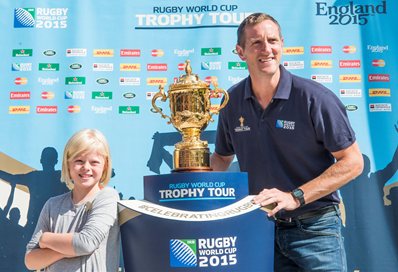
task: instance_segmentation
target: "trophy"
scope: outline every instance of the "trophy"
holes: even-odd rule
[[[152,100],[152,104],[154,111],[160,113],[162,117],[169,120],[167,123],[173,125],[182,135],[182,141],[175,144],[174,157],[174,172],[185,171],[211,171],[210,162],[210,154],[208,146],[208,142],[200,139],[200,134],[207,126],[209,122],[213,121],[212,116],[219,113],[220,110],[225,107],[229,99],[228,93],[224,89],[219,89],[216,82],[212,82],[215,88],[211,90],[209,84],[199,79],[198,75],[192,73],[192,69],[190,65],[190,61],[186,59],[185,70],[186,74],[180,76],[176,83],[170,85],[166,96],[163,86],[159,86],[159,90],[154,96]],[[211,111],[210,94],[212,92],[214,96],[224,95],[224,100],[218,109]],[[161,108],[157,107],[156,102],[159,97],[163,103],[169,98],[171,117],[164,114]]]

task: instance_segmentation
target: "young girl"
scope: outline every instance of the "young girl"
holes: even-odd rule
[[[120,237],[117,219],[117,203],[119,196],[115,190],[109,187],[105,187],[109,181],[112,173],[112,168],[109,147],[104,135],[96,129],[84,129],[73,135],[65,146],[62,167],[61,179],[68,186],[71,191],[62,195],[50,198],[43,207],[35,230],[30,242],[28,243],[25,258],[25,263],[28,269],[45,269],[45,271],[85,271],[108,272],[118,271],[119,261]]]

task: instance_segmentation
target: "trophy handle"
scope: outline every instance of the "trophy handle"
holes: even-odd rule
[[[212,82],[215,88],[214,90],[215,94],[223,93],[224,97],[223,103],[220,106],[216,112],[211,113],[210,117],[211,117],[215,114],[218,114],[220,110],[224,108],[227,104],[229,100],[229,96],[228,92],[223,89],[218,88],[218,86],[217,82]],[[211,121],[213,121],[212,118]]]
[[[164,102],[167,100],[167,96],[165,95],[164,88],[161,84],[159,87],[159,92],[156,93],[152,99],[152,106],[154,110],[155,113],[160,113],[162,117],[163,118],[168,119],[170,120],[166,123],[170,124],[171,122],[171,118],[163,113],[162,109],[158,108],[156,104],[156,100],[159,98],[161,98],[161,101]]]

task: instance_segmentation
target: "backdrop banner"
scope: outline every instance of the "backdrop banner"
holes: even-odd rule
[[[83,128],[96,128],[103,132],[109,141],[113,160],[114,174],[109,185],[118,189],[123,200],[144,199],[143,177],[169,173],[172,168],[172,156],[175,143],[181,141],[181,135],[152,109],[151,99],[163,84],[165,90],[184,73],[184,62],[189,59],[194,73],[208,83],[216,82],[220,88],[227,89],[248,76],[247,66],[235,52],[237,26],[246,16],[254,12],[268,12],[280,22],[284,41],[282,65],[292,73],[321,83],[333,91],[345,105],[365,161],[365,168],[362,174],[339,191],[345,216],[344,234],[350,271],[395,271],[398,266],[398,124],[397,74],[398,68],[397,36],[394,26],[397,22],[398,0],[316,0],[306,1],[284,0],[279,1],[209,0],[118,1],[98,0],[75,1],[65,0],[2,0],[0,4],[0,28],[2,36],[0,46],[0,230],[0,271],[27,271],[23,264],[25,247],[32,233],[43,204],[49,197],[67,191],[66,186],[59,182],[63,147],[72,134]],[[214,143],[217,120],[217,115],[201,136],[208,141],[210,152],[214,152]],[[165,114],[170,115],[169,104],[158,101]],[[211,99],[214,109],[218,108],[221,99],[215,95]],[[234,161],[230,171],[239,171],[238,163]]]

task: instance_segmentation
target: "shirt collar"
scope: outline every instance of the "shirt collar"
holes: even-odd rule
[[[279,66],[280,72],[280,79],[278,85],[277,90],[274,96],[274,99],[288,99],[290,95],[292,82],[292,74],[288,71],[281,65]],[[250,75],[246,78],[245,87],[245,93],[244,98],[247,99],[251,98],[254,96],[253,94]]]

